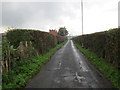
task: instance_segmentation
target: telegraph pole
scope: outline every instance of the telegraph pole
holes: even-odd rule
[[[83,0],[81,0],[81,14],[82,26],[82,36],[83,34]]]
[[[82,29],[82,37],[83,35],[83,0],[81,0],[81,17]],[[82,48],[84,46],[83,43],[83,38],[82,41]]]

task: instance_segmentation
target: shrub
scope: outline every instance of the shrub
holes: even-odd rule
[[[119,29],[118,28],[112,29],[111,29],[108,31],[101,32],[90,34],[85,35],[81,36],[79,36],[73,39],[73,40],[81,45],[82,45],[83,42],[84,48],[86,48],[92,51],[98,55],[99,57],[103,58],[113,65],[118,68],[120,68],[120,57],[119,52],[120,54],[120,48],[117,46],[120,46],[120,27]]]

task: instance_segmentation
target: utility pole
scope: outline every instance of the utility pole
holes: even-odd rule
[[[83,35],[83,0],[81,0],[81,17],[82,29],[82,37]],[[82,41],[82,48],[84,46],[83,43],[83,38]]]
[[[83,0],[81,0],[81,14],[82,26],[82,36],[83,34]]]

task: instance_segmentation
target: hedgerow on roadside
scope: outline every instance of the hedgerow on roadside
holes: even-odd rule
[[[120,47],[119,49],[120,43],[120,28],[114,28],[116,29],[111,29],[107,31],[94,33],[92,34],[88,34],[76,37],[73,39],[76,43],[77,41],[77,43],[85,48],[90,50],[97,54],[99,57],[104,59],[109,63],[115,67],[119,69],[120,69],[120,57],[119,52],[120,54]]]
[[[59,48],[63,45],[63,42],[67,39],[64,37],[57,36],[57,37],[50,34],[46,32],[42,32],[38,30],[17,29],[13,29],[4,34],[2,38],[2,62],[1,60],[2,66],[2,83],[3,89],[8,88],[19,88],[24,86],[31,77],[37,73],[38,69],[47,62],[51,55]]]
[[[92,34],[88,34],[80,36],[73,38],[74,42],[75,42],[77,47],[81,50],[93,64],[105,75],[108,80],[110,80],[115,87],[120,88],[119,79],[120,81],[120,71],[119,73],[120,65],[120,57],[119,52],[120,54],[120,47],[119,49],[120,43],[120,28],[114,28],[116,29],[111,29],[107,31],[94,33]]]
[[[50,49],[50,51],[46,53],[41,56],[34,56],[21,62],[19,66],[15,68],[8,72],[3,73],[2,77],[3,76],[2,82],[3,80],[2,87],[3,89],[12,88],[20,88],[25,86],[30,78],[31,78],[36,74],[37,74],[40,69],[50,58],[57,50],[58,49],[62,46],[63,46],[63,45],[65,42],[61,44],[59,44],[54,48]]]

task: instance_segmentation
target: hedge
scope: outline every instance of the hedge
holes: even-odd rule
[[[108,61],[106,62],[108,62],[117,68],[120,69],[120,57],[119,52],[120,54],[120,48],[117,46],[120,46],[120,28],[114,28],[116,29],[111,29],[107,31],[94,33],[92,34],[88,34],[80,36],[73,38],[74,41],[78,43],[82,46],[83,43],[83,47],[92,51],[98,55],[99,57],[104,59]]]
[[[14,46],[14,48],[17,48],[18,47],[20,42],[23,41],[23,42],[26,41],[32,41],[32,44],[33,42],[35,48],[37,49],[40,54],[42,54],[47,51],[51,48],[55,47],[57,43],[58,44],[64,42],[66,39],[63,37],[58,36],[54,36],[50,34],[47,32],[43,32],[38,30],[34,30],[20,29],[14,29],[9,31],[8,31],[6,35],[7,39],[9,40],[10,44]]]
[[[37,30],[18,29],[14,29],[9,31],[3,36],[2,45],[2,54],[3,68],[3,72],[7,72],[19,65],[22,61],[23,60],[30,58],[32,56],[38,56],[42,55],[50,50],[50,49],[55,47],[56,45],[61,43],[65,41],[66,39],[66,38],[59,36],[54,36],[48,33],[49,32],[44,32]]]

